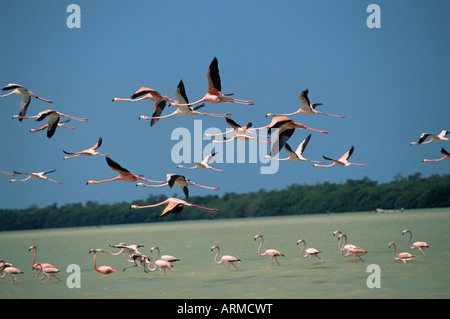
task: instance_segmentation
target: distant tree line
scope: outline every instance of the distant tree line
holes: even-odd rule
[[[233,193],[226,193],[220,197],[216,195],[198,196],[189,197],[189,202],[208,207],[218,208],[219,212],[215,214],[205,213],[192,208],[185,207],[181,214],[171,214],[159,217],[165,206],[138,210],[129,209],[131,204],[144,205],[157,203],[166,199],[163,195],[150,195],[144,200],[139,200],[132,203],[124,202],[109,204],[105,204],[89,201],[84,204],[80,203],[68,204],[59,207],[56,203],[42,208],[33,205],[25,209],[0,209],[0,231],[66,227],[95,226],[118,224],[158,222],[181,220],[212,219],[311,214],[318,214],[365,211],[373,211],[377,208],[388,209],[410,209],[421,208],[450,207],[450,175],[432,175],[426,178],[422,178],[420,173],[416,173],[405,178],[400,175],[395,176],[393,181],[381,184],[366,177],[360,180],[348,180],[344,183],[334,183],[326,182],[313,185],[304,185],[294,184],[283,189],[267,191],[263,189],[253,192],[241,194]]]

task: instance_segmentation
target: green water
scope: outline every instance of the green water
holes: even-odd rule
[[[8,232],[0,233],[0,258],[12,263],[24,272],[19,278],[21,282],[13,284],[9,277],[0,279],[0,298],[193,298],[238,299],[271,298],[450,298],[448,231],[450,224],[450,208],[442,209],[416,210],[385,214],[353,213],[313,216],[280,217],[129,225]],[[123,272],[123,268],[129,266],[123,256],[98,255],[97,265],[108,265],[120,271],[106,276],[93,270],[93,255],[88,253],[90,248],[102,248],[118,251],[107,246],[121,242],[143,244],[141,252],[149,254],[153,245],[159,246],[162,254],[171,254],[182,260],[175,264],[176,271],[168,271],[167,276],[160,275],[158,271],[146,273],[136,267]],[[349,241],[369,251],[368,255],[362,257],[366,263],[356,262],[351,258],[341,256],[337,248],[337,238],[331,234],[338,228],[347,233]],[[37,261],[52,263],[60,269],[59,280],[36,280],[36,272],[31,268],[33,253],[27,250],[34,243],[38,248]],[[209,250],[213,244],[219,245],[223,254],[229,254],[241,258],[240,271],[228,271],[227,266],[214,264],[214,253]],[[258,242],[252,237],[260,232],[264,237],[263,249],[273,248],[281,251],[286,257],[279,257],[280,266],[272,266],[269,258],[257,255]],[[300,247],[295,244],[299,238],[305,239],[308,247],[314,247],[322,251],[323,264],[314,259],[311,265],[309,258],[300,258]],[[410,250],[407,246],[407,236],[401,235],[404,228],[411,228],[414,240],[426,241],[430,246],[423,257],[418,250]],[[78,264],[81,270],[81,288],[67,288],[66,279],[73,273],[65,271],[70,264]],[[417,255],[416,259],[406,265],[394,259],[388,243],[393,240],[397,245],[397,252],[408,251]],[[371,272],[367,272],[367,268],[371,263],[380,266],[380,288],[368,289],[366,281]]]

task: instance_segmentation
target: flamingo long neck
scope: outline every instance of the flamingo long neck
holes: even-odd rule
[[[94,252],[93,265],[95,270],[99,270],[98,269],[96,266],[96,255],[97,257],[96,252]]]
[[[220,252],[220,250],[221,249],[217,248],[217,252],[214,259],[215,263],[220,264],[222,263],[222,260],[218,261],[217,260],[218,256]]]
[[[156,265],[156,261],[155,264],[154,268],[151,268],[152,260],[153,259],[149,258],[149,265],[147,267],[148,270],[152,272],[156,270],[157,266]]]
[[[340,250],[343,255],[343,252],[344,248],[347,243],[347,237],[345,236],[341,236],[344,238],[344,242],[341,247]]]
[[[302,256],[305,250],[306,246],[306,242],[303,241],[303,245],[300,255]]]
[[[35,262],[37,254],[37,248],[34,248],[35,252],[34,250],[33,262],[32,260],[32,265],[35,265]]]
[[[396,257],[396,247],[395,243],[391,244],[394,246],[393,255],[395,259]]]
[[[408,242],[408,247],[409,245],[411,249],[412,248],[414,248],[410,246],[410,240],[411,242],[412,236],[412,234],[413,233],[409,232],[410,236]]]
[[[261,254],[261,250],[264,240],[262,236],[261,237],[260,236],[261,240],[260,244],[258,248],[258,254],[262,256],[265,254]]]
[[[158,258],[160,253],[160,251],[158,247],[154,249],[158,250],[157,251],[155,258],[155,261],[159,259]]]

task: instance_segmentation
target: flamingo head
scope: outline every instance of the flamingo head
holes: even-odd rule
[[[256,240],[256,239],[261,237],[262,239],[262,235],[260,234],[258,234],[254,236],[254,240]]]
[[[389,247],[392,247],[390,246],[395,245],[394,241],[392,241],[389,243]]]
[[[272,117],[276,116],[272,113],[268,113],[264,116],[267,118],[268,117]]]
[[[28,250],[31,251],[32,249],[36,249],[36,245],[33,245],[29,247]]]
[[[304,239],[300,239],[297,241],[297,245],[302,242],[306,242],[305,241]]]
[[[121,99],[116,97],[117,98],[113,98],[112,101],[121,101]]]

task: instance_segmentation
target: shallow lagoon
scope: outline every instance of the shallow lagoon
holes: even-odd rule
[[[355,213],[220,220],[156,223],[94,227],[71,228],[27,231],[0,232],[0,258],[12,263],[25,274],[19,275],[20,283],[13,284],[9,278],[0,279],[0,298],[83,298],[222,299],[377,298],[450,298],[449,251],[447,244],[450,221],[450,208],[440,209],[414,210],[383,214]],[[101,248],[118,251],[107,246],[121,242],[143,244],[141,252],[149,254],[153,245],[159,246],[162,254],[171,254],[182,260],[174,264],[176,271],[168,271],[166,277],[158,272],[144,273],[142,269],[132,268],[124,272],[122,268],[130,266],[122,256],[112,256],[104,253],[98,254],[97,265],[109,265],[119,271],[111,275],[105,276],[93,270],[93,255],[88,253],[91,248]],[[36,280],[36,272],[31,268],[33,253],[27,250],[34,243],[38,248],[37,261],[49,262],[60,268],[59,281]],[[370,253],[362,258],[365,262],[355,262],[353,258],[340,255],[337,246],[337,238],[332,235],[337,228],[348,234],[348,241],[365,249]],[[209,248],[215,244],[220,245],[221,254],[230,254],[243,260],[238,265],[241,271],[215,264],[213,259],[215,254]],[[264,237],[263,249],[274,248],[279,250],[286,256],[278,258],[281,266],[271,265],[270,258],[257,255],[258,242],[252,237],[260,232]],[[411,228],[414,240],[426,241],[430,246],[425,256],[407,247],[407,235],[401,235],[404,228]],[[305,239],[308,247],[314,247],[322,251],[323,265],[318,259],[300,258],[301,245],[297,246],[296,241],[301,238]],[[398,251],[408,251],[416,255],[416,259],[407,264],[394,260],[388,244],[392,240],[396,242]],[[73,273],[65,271],[70,264],[78,264],[81,270],[81,288],[67,288],[66,279]],[[367,280],[372,273],[366,270],[370,264],[378,264],[381,273],[380,282],[381,288],[368,289]],[[183,213],[196,213],[190,210]]]

